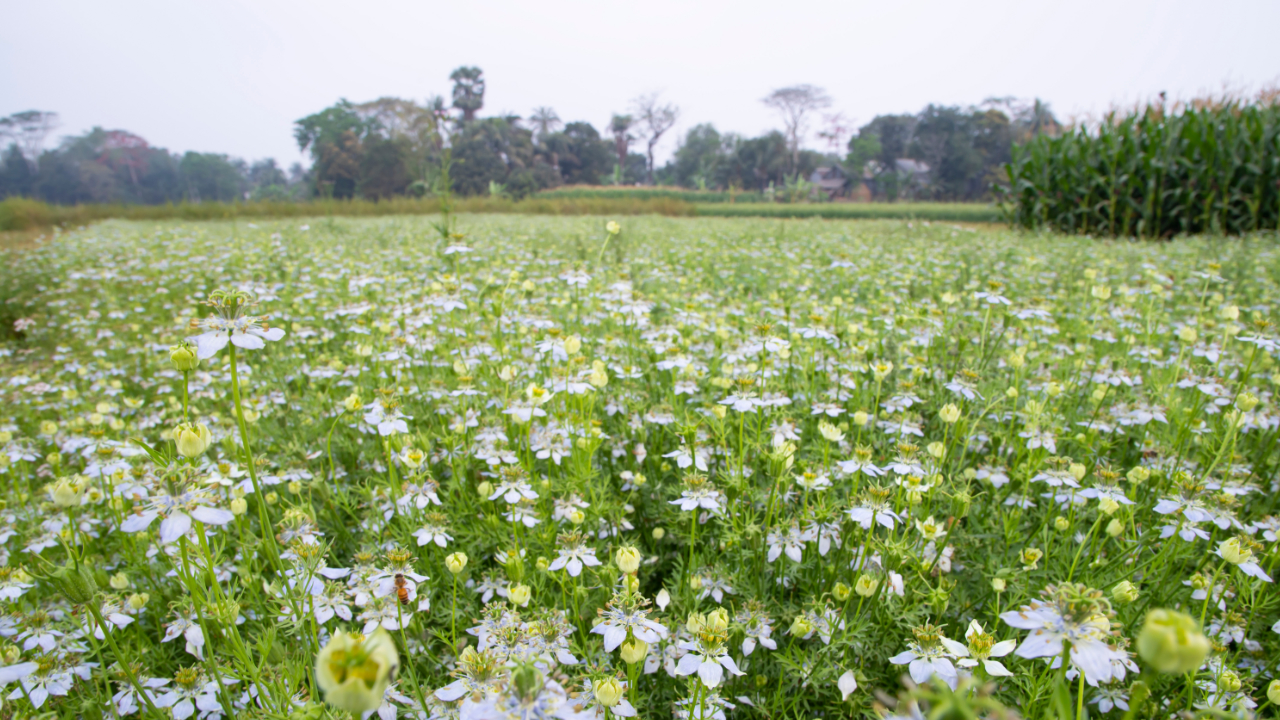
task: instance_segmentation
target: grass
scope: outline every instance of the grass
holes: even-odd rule
[[[697,205],[697,215],[710,217],[811,218],[838,219],[907,219],[980,223],[993,223],[1001,220],[1001,212],[992,205],[973,203],[832,203],[810,204],[748,203]]]

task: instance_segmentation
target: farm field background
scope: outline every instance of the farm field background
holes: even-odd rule
[[[378,717],[660,717],[905,717],[953,702],[989,717],[1133,716],[1162,718],[1187,708],[1264,709],[1279,657],[1277,467],[1280,258],[1273,235],[1141,244],[958,227],[946,222],[637,217],[460,215],[456,234],[442,241],[427,216],[104,222],[7,255],[0,273],[0,501],[0,650],[7,689],[0,717],[350,717],[342,708],[377,708]]]

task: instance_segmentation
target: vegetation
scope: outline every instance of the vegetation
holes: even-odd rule
[[[1106,236],[1158,238],[1197,233],[1238,234],[1276,228],[1280,218],[1280,108],[1273,93],[1260,96],[1254,103],[1235,100],[1201,102],[1185,107],[1153,105],[1127,115],[1113,114],[1097,125],[1083,126],[1058,137],[1043,135],[1016,149],[1008,170],[1008,218],[1018,226]]]
[[[452,97],[430,96],[421,101],[391,96],[360,103],[344,99],[294,122],[294,140],[312,158],[309,169],[296,164],[286,173],[271,158],[251,163],[216,153],[171,153],[128,131],[96,129],[46,150],[42,143],[57,125],[56,114],[30,111],[0,118],[0,136],[12,140],[0,155],[0,200],[17,195],[54,204],[151,204],[328,199],[384,200],[398,197],[498,195],[519,199],[564,185],[671,186],[756,200],[823,199],[816,191],[796,192],[820,167],[846,180],[837,193],[879,200],[985,201],[1014,141],[1058,128],[1051,112],[1040,102],[1025,107],[1009,99],[989,100],[978,108],[930,106],[917,115],[880,115],[851,138],[842,115],[818,115],[832,102],[822,89],[808,85],[779,88],[761,100],[777,113],[783,127],[754,138],[719,132],[710,124],[696,125],[680,139],[672,160],[657,167],[654,149],[669,136],[681,110],[654,93],[633,98],[626,113],[615,113],[603,132],[585,121],[563,123],[552,107],[536,107],[526,119],[512,114],[484,117],[486,80],[480,67],[460,67],[451,74]],[[447,188],[441,171],[447,154],[452,165]],[[820,151],[803,147],[811,135],[824,144]]]
[[[627,219],[463,216],[446,239],[423,217],[220,222],[105,222],[6,257],[0,268],[0,520],[3,717],[271,719],[559,717],[909,718],[1268,717],[1280,706],[1280,647],[1278,433],[1280,250],[1274,242],[1113,243],[905,222],[858,223],[654,217]]]
[[[755,203],[716,204],[696,205],[696,211],[699,216],[736,217],[858,219],[901,219],[929,221],[952,221],[982,223],[993,223],[1002,220],[1000,210],[992,205],[977,203],[939,203],[925,202],[791,204]]]
[[[70,206],[53,205],[21,198],[10,198],[0,202],[0,232],[58,227],[71,228],[106,219],[158,220],[167,219],[188,220],[300,218],[332,216],[357,217],[399,215],[437,215],[441,210],[438,200],[399,197],[381,201],[362,200],[266,201],[238,203],[183,203],[164,205],[91,204]],[[502,197],[467,197],[453,200],[452,212],[566,215],[647,215],[688,216],[696,213],[695,206],[675,198],[601,198],[585,197],[549,198],[533,197],[518,201]]]

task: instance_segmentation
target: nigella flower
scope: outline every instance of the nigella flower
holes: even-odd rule
[[[965,635],[967,642],[970,657],[961,658],[957,664],[965,668],[976,667],[980,662],[988,675],[995,677],[1006,677],[1013,675],[1000,661],[991,658],[998,658],[1003,657],[1014,651],[1017,645],[1017,641],[1009,640],[996,643],[991,635],[986,634],[977,620],[971,620]]]
[[[639,640],[652,645],[667,637],[668,631],[664,626],[648,618],[648,612],[645,608],[647,601],[628,595],[616,594],[601,615],[601,622],[591,629],[591,633],[602,635],[605,652],[612,652],[630,635]]]
[[[592,567],[603,564],[595,557],[595,549],[584,546],[579,534],[560,535],[559,540],[563,546],[558,549],[559,556],[549,564],[548,570],[555,571],[566,569],[570,576],[577,577],[581,572],[584,565]]]
[[[1101,592],[1075,584],[1065,584],[1058,587],[1049,586],[1044,593],[1047,599],[1034,601],[1018,610],[1003,613],[1000,618],[1013,627],[1031,631],[1016,650],[1016,654],[1023,658],[1058,657],[1067,646],[1071,664],[1085,675],[1086,682],[1094,686],[1111,680],[1116,672],[1112,662],[1125,659],[1125,654],[1108,643],[1111,634],[1110,607]]]
[[[874,499],[867,499],[862,504],[849,509],[847,513],[852,520],[860,525],[865,529],[870,529],[875,522],[893,531],[896,521],[902,521],[901,517],[893,511],[887,502]]]
[[[716,688],[723,679],[724,669],[735,675],[744,675],[723,647],[708,647],[699,642],[682,642],[679,647],[688,651],[680,660],[676,668],[677,675],[690,675],[696,673],[706,688]]]
[[[772,563],[785,552],[790,559],[798,563],[802,561],[804,544],[811,539],[810,534],[800,528],[798,524],[793,521],[785,533],[779,533],[775,531],[770,531],[767,536],[768,553],[767,560]]]
[[[966,657],[969,653],[965,646],[942,635],[941,628],[927,624],[913,629],[916,640],[909,643],[909,649],[890,658],[890,662],[897,665],[908,665],[910,675],[916,683],[923,684],[935,675],[944,681],[953,691],[956,687],[960,676],[951,659]]]
[[[384,437],[398,434],[408,434],[409,430],[406,420],[413,418],[404,414],[399,408],[397,403],[393,400],[381,400],[371,406],[363,418],[365,423],[377,429],[378,434]]]
[[[121,531],[131,533],[145,531],[157,517],[162,517],[159,536],[162,544],[169,544],[186,534],[191,528],[193,518],[207,525],[221,526],[231,522],[235,516],[230,511],[214,507],[215,496],[207,489],[190,486],[180,492],[162,492],[144,503],[145,509],[135,508],[135,513],[126,518],[120,527]]]
[[[247,293],[240,291],[227,292],[219,290],[210,294],[209,304],[214,310],[214,314],[198,322],[197,326],[205,330],[202,334],[187,338],[197,346],[197,356],[201,359],[211,358],[229,343],[247,350],[265,348],[265,341],[278,341],[286,334],[282,328],[268,328],[265,316],[250,315],[245,312],[254,304]]]

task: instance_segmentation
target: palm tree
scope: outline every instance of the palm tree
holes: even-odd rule
[[[529,122],[533,125],[536,130],[537,139],[540,140],[549,134],[555,132],[561,128],[563,124],[561,120],[553,109],[549,107],[542,106],[534,109],[529,118]]]

